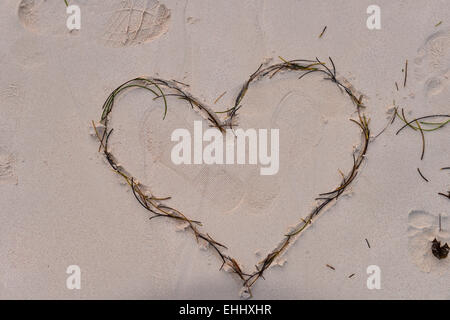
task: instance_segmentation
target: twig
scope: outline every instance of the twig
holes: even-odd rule
[[[336,269],[332,266],[328,264],[326,264],[327,267],[333,270],[334,270]]]
[[[424,180],[427,182],[429,182],[429,181],[422,173],[418,167],[417,170],[419,174],[423,179]]]
[[[411,124],[415,122],[417,122],[415,121],[431,118],[440,118],[438,117],[450,118],[450,115],[445,114],[433,115],[426,116],[417,118],[408,122],[404,117],[403,119],[401,115],[397,113],[398,117],[406,124],[395,133],[397,134],[404,129],[404,128],[409,127],[415,130],[419,130],[419,128]],[[422,129],[424,132],[428,132],[437,130],[443,127],[447,124],[450,123],[450,119],[446,121],[438,122],[430,122],[420,121],[421,124],[428,125],[433,125],[436,127],[427,129],[424,128]]]
[[[450,191],[448,191],[448,194],[441,193],[441,192],[437,194],[443,196],[449,199],[450,199]]]
[[[409,127],[414,130],[419,130],[422,140],[422,147],[421,160],[423,160],[425,152],[425,139],[424,132],[434,131],[438,129],[443,128],[446,124],[450,122],[450,120],[441,122],[426,122],[421,120],[433,118],[450,118],[450,115],[442,114],[430,115],[417,118],[410,121],[407,121],[404,111],[402,108],[402,116],[396,111],[396,115],[405,123],[396,133],[397,136],[404,128]],[[433,128],[422,128],[422,125],[430,125],[435,127]],[[412,123],[416,123],[417,126],[412,125]]]
[[[395,107],[394,112],[392,117],[386,125],[377,135],[372,138],[372,140],[374,140],[380,136],[380,135],[384,133],[387,128],[394,123],[396,116],[396,114],[398,107]]]
[[[322,37],[324,34],[327,28],[327,26],[325,26],[319,36],[319,38],[323,38]]]
[[[416,123],[418,127],[421,134],[422,142],[422,147],[421,160],[423,160],[425,151],[425,140],[424,133],[421,126],[420,125],[420,124],[417,120]]]
[[[224,92],[218,97],[216,99],[214,102],[215,105],[227,92],[226,91]]]
[[[406,60],[405,66],[405,70],[404,83],[404,87],[406,87],[407,78],[408,70],[408,60]]]
[[[189,87],[191,86],[187,84],[180,81],[175,80],[171,80],[173,81],[184,86]]]
[[[367,244],[368,248],[371,248],[370,244],[367,238],[365,240]]]

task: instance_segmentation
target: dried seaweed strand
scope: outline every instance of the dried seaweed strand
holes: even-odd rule
[[[214,102],[215,105],[227,92],[226,90],[225,92],[224,92],[219,96],[218,96]]]
[[[395,120],[398,107],[395,107],[394,112],[392,117],[388,122],[386,125],[378,134],[371,138],[372,140],[372,141],[379,137],[380,135],[384,133],[387,128],[394,123]]]
[[[400,133],[404,128],[409,127],[415,130],[419,130],[419,128],[413,126],[412,123],[416,122],[416,121],[425,119],[434,118],[450,118],[450,114],[442,114],[430,115],[417,118],[414,119],[410,121],[406,121],[406,119],[404,119],[397,113],[400,119],[405,122],[405,125],[400,128],[397,132],[396,134]],[[433,131],[443,127],[445,125],[450,122],[450,120],[438,123],[438,127],[431,129],[423,129],[423,131]],[[426,124],[426,122],[420,121],[420,123],[425,124]]]
[[[450,191],[448,191],[448,194],[443,194],[445,193],[440,192],[437,194],[443,196],[449,199],[450,199]]]
[[[173,81],[184,86],[189,87],[191,86],[187,84],[180,81],[174,80],[173,78],[172,82]]]
[[[433,128],[423,128],[421,129],[425,132],[430,132],[435,131],[445,126],[449,123],[450,123],[450,120],[439,122],[433,122],[419,121],[419,123],[423,125],[434,126]],[[409,122],[401,115],[397,112],[397,116],[405,123],[405,127],[407,126],[411,128],[416,131],[420,129],[412,124],[418,120],[418,119]],[[446,117],[449,115],[435,115],[438,116],[442,117]]]
[[[423,179],[424,180],[427,182],[429,182],[429,181],[422,173],[418,167],[417,170],[419,174]]]
[[[407,78],[408,72],[408,60],[407,59],[405,63],[405,67],[404,71],[405,73],[404,80],[404,87],[406,87]]]
[[[325,26],[321,33],[320,32],[319,38],[323,38],[322,37],[324,34],[327,28],[327,26]]]
[[[404,128],[408,127],[416,131],[418,130],[420,132],[422,141],[422,147],[421,160],[423,160],[425,152],[425,137],[424,132],[434,131],[438,129],[443,128],[446,124],[450,122],[450,120],[439,122],[431,122],[421,121],[421,120],[433,118],[450,118],[450,115],[443,114],[431,115],[416,118],[410,121],[407,120],[403,108],[400,115],[396,108],[395,113],[405,124],[396,132],[397,136]],[[435,127],[433,128],[423,128],[422,125],[430,125]],[[415,122],[416,126],[413,125]]]
[[[425,152],[425,138],[423,130],[418,121],[416,121],[416,123],[418,127],[421,134],[422,142],[422,147],[421,160],[423,160]]]

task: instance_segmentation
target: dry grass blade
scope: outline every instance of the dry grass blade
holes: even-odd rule
[[[324,34],[327,28],[327,26],[325,26],[321,33],[320,32],[319,38],[323,38],[322,37]]]
[[[214,102],[215,105],[227,92],[226,91],[224,92],[219,96],[218,96]]]
[[[404,87],[406,87],[407,78],[408,72],[408,60],[407,59],[405,63],[405,67],[404,71],[405,73],[404,80]]]
[[[443,192],[438,193],[438,195],[440,195],[449,199],[450,199],[450,192],[449,190],[447,194],[441,193]]]
[[[420,124],[417,120],[416,123],[418,127],[421,134],[422,142],[422,147],[421,160],[423,160],[425,152],[425,138],[424,133],[421,126],[420,125]]]
[[[407,127],[420,132],[422,141],[422,147],[421,160],[423,160],[425,152],[425,132],[435,131],[442,128],[450,122],[450,120],[447,120],[439,122],[431,122],[423,121],[424,119],[437,118],[450,118],[450,115],[445,114],[441,114],[431,115],[416,118],[410,121],[407,120],[403,108],[401,116],[398,112],[396,108],[395,113],[405,124],[396,132],[396,136],[403,130]],[[431,128],[422,128],[423,125],[434,126]],[[413,125],[415,122],[416,126]]]
[[[396,133],[397,135],[403,130],[407,127],[413,128],[415,130],[419,130],[419,128],[413,126],[412,124],[417,121],[425,119],[434,118],[450,118],[450,115],[446,114],[442,114],[430,115],[417,118],[414,119],[410,121],[406,121],[406,119],[402,118],[397,112],[397,114],[401,120],[405,122],[405,125],[400,128]],[[450,122],[450,119],[449,121],[445,121],[437,123],[436,122],[437,127],[430,129],[423,129],[423,131],[433,131],[441,128]],[[420,123],[425,124],[427,124],[427,122],[420,121]]]
[[[374,140],[377,138],[386,131],[387,128],[394,123],[396,117],[397,111],[397,109],[399,108],[395,107],[394,112],[392,117],[388,122],[384,128],[376,135],[371,139]]]
[[[424,181],[429,182],[429,180],[424,176],[419,168],[417,168],[417,170],[419,174],[423,179]]]

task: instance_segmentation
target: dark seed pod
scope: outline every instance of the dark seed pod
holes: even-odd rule
[[[437,258],[441,260],[447,257],[450,250],[450,248],[447,243],[441,246],[441,243],[435,238],[432,242],[432,247],[431,247],[433,255]]]

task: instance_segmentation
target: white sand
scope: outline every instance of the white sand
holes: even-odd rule
[[[147,75],[189,83],[189,91],[219,111],[231,106],[243,82],[266,60],[333,57],[339,74],[364,94],[374,136],[386,125],[393,100],[407,111],[407,118],[449,112],[450,83],[450,12],[445,1],[379,1],[383,29],[372,31],[366,28],[366,3],[362,1],[260,1],[147,1],[150,14],[143,17],[135,11],[126,22],[127,2],[122,8],[121,1],[68,1],[81,7],[81,30],[69,32],[65,25],[66,16],[64,1],[7,1],[0,3],[0,67],[0,298],[140,298],[238,298],[241,284],[235,276],[219,270],[220,261],[212,250],[201,250],[190,233],[172,220],[148,220],[148,215],[99,154],[97,141],[91,136],[90,121],[99,121],[102,103],[116,86],[136,76]],[[349,171],[352,163],[351,153],[360,140],[358,127],[348,121],[355,109],[333,84],[314,75],[299,82],[293,74],[278,74],[274,79],[251,85],[238,119],[242,128],[280,128],[280,171],[275,176],[260,176],[256,166],[174,165],[170,159],[170,133],[176,128],[190,128],[199,117],[181,101],[170,99],[167,119],[162,121],[163,106],[146,92],[132,90],[119,99],[112,115],[115,131],[110,144],[121,163],[159,196],[172,195],[169,204],[204,223],[206,231],[229,247],[228,251],[248,271],[279,243],[289,227],[308,214],[318,193],[332,190],[340,181],[338,170]],[[408,129],[396,136],[399,120],[371,144],[361,172],[345,196],[323,213],[252,289],[255,298],[334,299],[417,299],[428,298],[449,299],[450,259],[438,261],[430,252],[432,238],[450,239],[449,200],[436,194],[450,189],[449,173],[438,169],[450,165],[449,127],[427,134],[426,157],[420,162],[421,135]],[[82,270],[82,290],[66,289],[66,267],[77,264]],[[381,268],[381,290],[368,290],[366,268],[372,264]],[[409,62],[407,85],[404,89],[402,69],[407,58]],[[417,166],[431,180],[427,184],[417,175]],[[442,215],[442,231],[438,233],[438,214]],[[329,26],[322,38],[317,38],[325,25]],[[214,100],[226,91],[216,105]],[[146,1],[135,1],[137,7]]]

